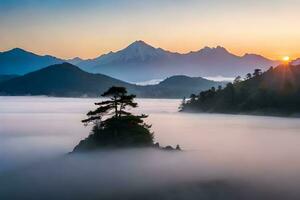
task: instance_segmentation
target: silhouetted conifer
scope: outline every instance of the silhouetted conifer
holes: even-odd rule
[[[147,117],[146,115],[134,115],[125,109],[129,107],[133,108],[137,107],[137,103],[134,102],[135,95],[128,95],[125,87],[112,87],[101,95],[110,99],[99,102],[94,105],[100,106],[94,110],[87,113],[88,118],[81,121],[86,125],[89,123],[95,124],[89,137],[79,143],[74,149],[74,151],[84,151],[102,148],[127,147],[132,147],[153,146],[153,135],[150,131],[151,126],[144,123],[143,119]]]

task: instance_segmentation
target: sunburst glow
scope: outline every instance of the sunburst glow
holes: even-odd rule
[[[281,59],[286,62],[290,61],[290,57],[289,56],[285,56]]]

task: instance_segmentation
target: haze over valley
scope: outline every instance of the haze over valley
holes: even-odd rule
[[[75,0],[71,1],[49,0],[0,0],[0,200],[206,200],[300,200],[300,29],[298,25],[300,17],[300,1],[296,0],[150,0]]]
[[[300,182],[298,157],[299,147],[299,119],[268,117],[209,114],[184,114],[176,112],[180,100],[170,100],[138,99],[139,107],[135,112],[149,114],[147,122],[152,124],[152,129],[155,133],[155,140],[159,141],[161,145],[173,144],[180,144],[184,151],[179,153],[173,152],[160,152],[156,150],[147,149],[143,150],[133,149],[68,156],[65,154],[71,151],[78,141],[88,135],[91,127],[85,127],[78,122],[83,119],[86,111],[94,108],[93,103],[100,99],[76,98],[19,97],[0,97],[0,121],[1,125],[0,138],[0,183],[6,187],[0,187],[0,197],[4,199],[63,199],[67,198],[78,199],[86,198],[93,199],[103,198],[117,199],[126,197],[131,198],[167,199],[171,198],[186,199],[197,199],[201,198],[217,200],[221,199],[236,200],[244,199],[248,200],[259,199],[263,200],[267,197],[273,199],[298,199]],[[35,180],[33,184],[28,184],[31,180]]]

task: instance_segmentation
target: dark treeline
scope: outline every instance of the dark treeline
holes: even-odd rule
[[[180,107],[180,111],[201,112],[237,113],[266,114],[283,115],[300,114],[300,66],[294,66],[286,64],[287,65],[281,65],[275,68],[272,67],[264,73],[259,69],[257,69],[252,73],[247,74],[244,79],[239,76],[235,79],[233,83],[228,83],[225,88],[220,87],[216,88],[212,87],[211,89],[201,92],[198,94],[191,94],[189,101],[184,99]]]

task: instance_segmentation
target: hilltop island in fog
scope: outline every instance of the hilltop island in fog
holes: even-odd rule
[[[255,70],[253,74],[248,73],[244,81],[239,76],[233,83],[228,83],[225,88],[216,90],[212,89],[202,92],[198,95],[192,94],[191,99],[186,102],[183,102],[182,111],[203,112],[232,113],[262,114],[281,115],[299,115],[300,113],[300,65],[295,66],[290,64],[285,64],[272,68],[264,72],[258,69]]]

